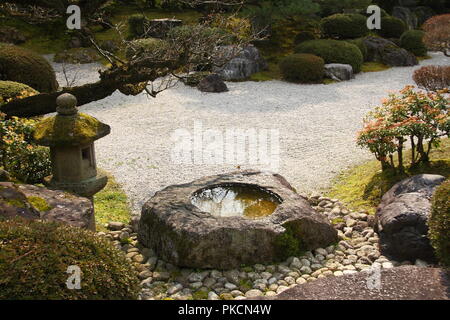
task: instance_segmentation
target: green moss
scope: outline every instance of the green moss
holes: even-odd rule
[[[377,72],[386,70],[392,68],[382,63],[376,62],[365,62],[362,66],[361,71],[364,72]]]
[[[252,289],[253,287],[252,281],[248,279],[240,279],[239,282],[239,289],[242,291],[247,291]]]
[[[93,117],[79,112],[77,115],[72,117],[66,116],[58,116],[46,118],[37,124],[34,135],[34,139],[39,143],[44,145],[55,146],[80,145],[87,144],[105,135],[110,131],[109,126],[105,125]]]
[[[193,299],[194,300],[207,300],[208,298],[208,292],[204,290],[199,290],[192,293]]]
[[[11,100],[16,99],[20,99],[38,94],[39,92],[32,88],[27,85],[21,83],[10,81],[0,81],[0,105]]]
[[[105,224],[110,221],[114,221],[126,223],[129,223],[131,216],[131,210],[127,196],[120,185],[115,180],[112,176],[107,173],[102,171],[102,174],[108,175],[108,182],[104,189],[102,190],[94,196],[94,205],[98,231],[106,231]]]
[[[51,210],[53,207],[50,205],[48,203],[44,198],[33,196],[27,198],[28,202],[37,210],[41,212],[45,212]]]
[[[277,255],[277,259],[282,260],[292,256],[301,256],[305,249],[300,237],[301,221],[297,221],[293,222],[290,222],[283,225],[286,231],[276,237],[274,244]]]
[[[401,174],[391,171],[382,172],[379,162],[375,160],[365,162],[340,174],[334,179],[332,187],[326,192],[326,196],[340,199],[348,208],[356,210],[364,209],[373,214],[380,201],[382,196],[395,184],[405,178],[414,175],[423,173],[434,174],[439,174],[448,177],[450,174],[450,139],[443,139],[440,147],[431,151],[430,156],[430,164],[412,168],[407,168],[406,172]],[[411,159],[409,150],[405,155],[405,163]]]
[[[331,223],[335,225],[340,223],[344,223],[345,221],[344,219],[339,217],[340,218],[335,218],[331,220]]]
[[[4,201],[9,205],[18,208],[26,208],[26,205],[24,201],[17,199],[5,199]]]

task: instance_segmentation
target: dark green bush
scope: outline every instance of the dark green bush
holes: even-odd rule
[[[51,174],[51,166],[49,150],[48,148],[36,145],[33,139],[33,134],[35,129],[36,121],[29,119],[21,119],[17,118],[5,119],[4,115],[0,114],[0,165],[11,174],[11,176],[21,182],[30,183],[37,183],[42,182],[45,177]]]
[[[317,56],[310,54],[293,54],[286,57],[279,62],[279,67],[284,79],[288,81],[300,83],[315,83],[319,82],[323,79],[324,73],[324,60]]]
[[[406,25],[401,19],[394,17],[391,16],[381,17],[381,29],[376,31],[383,37],[388,38],[400,38],[401,35],[407,30],[407,26]]]
[[[314,40],[303,42],[295,48],[295,53],[307,53],[316,55],[324,59],[325,63],[334,63],[349,64],[353,67],[353,71],[356,73],[360,72],[363,62],[363,56],[359,48],[355,45],[344,41],[322,39],[320,40]]]
[[[143,36],[145,32],[145,28],[146,18],[141,14],[132,14],[128,19],[128,28],[131,38],[139,38]]]
[[[53,69],[46,59],[39,55],[29,50],[12,45],[0,44],[0,79],[22,83],[31,87],[40,92],[52,92],[57,90],[58,86],[55,73]]]
[[[296,35],[294,40],[294,44],[297,45],[303,42],[316,39],[315,34],[309,31],[301,31]]]
[[[419,30],[411,30],[404,32],[400,39],[400,43],[401,47],[413,53],[414,55],[419,56],[425,56],[427,53],[427,48],[423,42],[423,38],[425,34],[423,31]]]
[[[131,262],[108,240],[86,230],[54,222],[32,221],[27,221],[20,219],[7,220],[0,223],[0,300],[31,299],[68,299],[72,300],[85,299],[137,299],[140,288],[137,274]],[[78,266],[81,270],[81,289],[71,290],[67,288],[66,283],[70,275],[66,272],[69,266]]]
[[[126,55],[127,59],[131,59],[135,56],[139,56],[143,54],[152,55],[162,57],[168,51],[169,45],[167,41],[155,38],[146,38],[144,39],[140,39],[134,40],[129,42],[126,49]]]
[[[363,56],[363,61],[367,61],[368,49],[364,42],[363,38],[358,38],[360,39],[356,39],[348,40],[346,41],[352,44],[357,46],[360,50]]]
[[[360,14],[335,14],[321,20],[321,28],[323,33],[326,37],[338,39],[352,39],[362,37],[368,34],[369,31],[367,27],[367,18]]]
[[[432,199],[432,205],[430,217],[428,222],[429,228],[429,238],[434,249],[437,257],[442,264],[450,268],[450,190],[450,180],[448,179],[438,187],[436,189]]]

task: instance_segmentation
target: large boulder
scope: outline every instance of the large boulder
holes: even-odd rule
[[[197,87],[200,91],[204,92],[215,93],[227,92],[228,88],[224,81],[223,81],[219,75],[215,74],[211,74],[202,79],[199,83]]]
[[[41,187],[23,184],[16,184],[9,182],[0,182],[0,218],[4,218],[8,219],[16,217],[22,217],[28,219],[40,219],[52,221],[58,221],[70,225],[91,230],[95,230],[95,225],[93,204],[89,199],[80,197],[61,191],[51,190]]]
[[[393,8],[392,15],[393,16],[400,19],[405,22],[406,26],[407,25],[408,29],[417,29],[418,25],[418,19],[415,13],[411,11],[412,10],[406,7],[397,6]]]
[[[364,43],[368,50],[367,57],[367,61],[372,61],[381,62],[387,65],[392,66],[413,66],[418,64],[417,58],[411,53],[404,49],[399,47],[393,42],[389,40],[377,37],[370,36],[364,39]]]
[[[333,63],[335,64],[325,64],[324,69],[325,74],[327,77],[332,79],[336,81],[343,81],[350,80],[354,78],[353,69],[351,65],[345,64],[337,64]]]
[[[380,204],[377,209],[375,220],[375,231],[379,232],[380,242],[380,249],[384,254],[392,257],[398,260],[408,260],[413,261],[417,259],[421,259],[429,261],[434,261],[434,253],[427,236],[428,232],[427,222],[429,217],[431,206],[430,200],[436,187],[444,181],[445,177],[439,175],[421,174],[403,180],[395,185],[383,196]]]
[[[243,171],[201,178],[189,183],[170,186],[156,193],[143,207],[138,230],[138,239],[143,245],[152,249],[164,260],[178,266],[196,268],[211,268],[226,269],[239,267],[243,264],[248,265],[284,260],[290,256],[299,254],[304,250],[310,250],[327,246],[337,241],[337,232],[329,222],[325,216],[315,211],[304,198],[297,193],[283,177],[269,172]],[[247,188],[257,188],[277,197],[281,201],[272,214],[257,218],[250,218],[243,216],[224,216],[212,214],[201,209],[192,203],[192,195],[209,187],[237,185]]]
[[[258,299],[271,300],[448,300],[450,287],[450,271],[439,268],[428,268],[412,266],[405,266],[380,270],[380,288],[369,289],[368,283],[376,283],[376,274],[373,272],[361,272],[354,274],[337,277],[328,277],[296,286],[283,292],[275,297]]]
[[[237,48],[234,46],[224,46],[219,49],[223,52],[221,56],[225,59],[233,57],[224,67],[213,70],[218,73],[224,81],[241,80],[246,79],[253,74],[264,70],[267,68],[267,64],[257,48],[251,44],[241,49]]]

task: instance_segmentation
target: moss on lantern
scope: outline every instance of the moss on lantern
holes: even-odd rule
[[[110,133],[110,127],[91,116],[81,113],[77,113],[76,115],[70,116],[59,116],[47,118],[37,124],[34,136],[35,140],[41,145],[54,146],[81,145],[86,144],[105,136]]]

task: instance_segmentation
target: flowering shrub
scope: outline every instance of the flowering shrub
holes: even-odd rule
[[[430,91],[434,91],[446,89],[450,89],[450,66],[435,66],[425,66],[420,68],[415,71],[413,75],[413,79],[418,86],[425,89]]]
[[[416,91],[413,86],[407,86],[397,94],[392,94],[382,102],[382,106],[378,107],[365,118],[363,130],[358,135],[357,144],[370,150],[381,163],[382,169],[395,168],[394,155],[397,151],[398,157],[398,168],[401,172],[404,168],[403,161],[403,148],[408,140],[411,146],[411,167],[421,163],[429,162],[429,154],[432,148],[439,145],[440,137],[450,134],[449,102],[444,92],[430,92]]]
[[[48,148],[39,146],[34,143],[32,137],[36,121],[27,119],[21,119],[14,117],[6,120],[4,115],[0,113],[0,163],[12,176],[20,181],[27,183],[37,183],[42,181],[44,177],[51,173],[51,165],[49,152]]]

